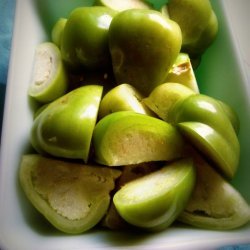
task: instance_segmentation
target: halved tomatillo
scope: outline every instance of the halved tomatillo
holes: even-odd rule
[[[250,221],[250,208],[246,201],[236,189],[220,175],[197,153],[193,151],[194,164],[197,172],[196,185],[189,201],[184,211],[183,211],[178,219],[183,222],[196,227],[215,230],[227,230],[237,228],[242,226]]]
[[[148,230],[161,230],[169,226],[179,215],[185,207],[188,201],[195,184],[195,170],[191,158],[186,158],[171,163],[152,173],[127,183],[121,189],[115,193],[113,200],[117,210],[124,220],[133,225]]]
[[[21,160],[19,172],[19,177],[21,185],[27,197],[36,209],[55,227],[59,230],[66,233],[75,234],[84,232],[95,226],[102,218],[105,214],[109,206],[110,200],[110,192],[114,187],[114,180],[120,175],[120,171],[115,169],[105,168],[94,165],[86,165],[57,160],[50,158],[46,158],[39,155],[24,155]]]
[[[52,101],[61,96],[66,92],[68,85],[67,75],[62,60],[60,51],[58,47],[54,44],[50,42],[46,42],[38,45],[35,52],[33,73],[32,74],[32,79],[28,90],[28,94],[35,99],[40,102],[47,103]]]
[[[120,111],[108,115],[101,119],[97,124],[94,130],[93,137],[93,144],[95,155],[95,161],[101,164],[112,166],[117,166],[142,163],[143,162],[172,160],[181,156],[184,142],[183,138],[175,127],[159,119],[146,115],[136,113],[132,111]]]

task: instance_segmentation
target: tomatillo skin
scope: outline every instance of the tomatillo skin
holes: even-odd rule
[[[86,85],[70,92],[51,103],[40,112],[36,117],[32,126],[31,135],[31,143],[36,150],[41,153],[46,153],[54,156],[73,159],[83,159],[86,163],[88,160],[92,135],[96,122],[103,87],[99,85]]]
[[[189,199],[195,184],[196,175],[192,160],[189,158],[183,158],[185,159],[178,160],[166,165],[159,170],[156,171],[145,176],[129,182],[120,188],[121,189],[115,193],[113,201],[118,212],[124,220],[133,225],[148,230],[153,231],[162,230],[171,225],[174,221],[184,209]]]
[[[59,230],[65,233],[72,234],[77,234],[85,232],[95,226],[103,217],[107,211],[110,203],[110,192],[115,188],[115,179],[119,177],[121,173],[120,170],[101,167],[96,165],[87,165],[48,158],[37,154],[28,154],[22,156],[19,168],[19,178],[22,189],[30,202],[48,221],[52,225]]]
[[[199,149],[208,157],[215,162],[218,167],[225,176],[229,178],[232,178],[237,170],[239,161],[240,149],[240,145],[234,128],[227,114],[226,115],[220,102],[213,98],[202,94],[198,94],[196,95],[192,95],[177,103],[172,110],[170,114],[172,124],[177,124],[177,125],[182,133]]]
[[[198,228],[217,230],[228,230],[238,228],[246,224],[250,221],[250,209],[249,205],[239,192],[216,171],[214,169],[212,165],[199,155],[199,153],[192,149],[188,154],[193,159],[197,175],[196,184],[188,203],[184,210],[178,218],[178,220]]]
[[[109,34],[109,44],[114,74],[118,84],[127,83],[132,85],[141,93],[146,96],[158,85],[163,83],[171,67],[175,61],[180,51],[182,39],[180,27],[173,21],[164,16],[159,12],[154,10],[138,9],[130,9],[119,13],[114,17],[110,25]]]
[[[110,114],[101,119],[96,125],[93,134],[93,146],[95,154],[93,159],[98,163],[109,166],[120,166],[155,161],[164,161],[173,160],[181,157],[184,144],[184,139],[175,127],[157,118],[142,114],[137,113],[133,111],[119,111]]]
[[[84,68],[91,69],[102,68],[106,68],[111,64],[108,43],[108,34],[109,26],[113,17],[117,12],[106,7],[98,6],[92,6],[90,7],[80,7],[75,9],[70,15],[64,29],[63,36],[62,34],[61,48],[63,60],[72,68],[77,68],[75,69]]]

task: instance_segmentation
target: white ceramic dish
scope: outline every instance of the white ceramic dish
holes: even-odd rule
[[[41,250],[98,249],[190,249],[207,249],[218,248],[222,246],[249,243],[250,224],[236,230],[225,232],[202,230],[176,225],[160,233],[148,235],[100,230],[94,230],[82,235],[70,236],[62,234],[50,228],[37,212],[33,209],[20,190],[17,178],[17,171],[21,155],[30,151],[29,138],[29,132],[32,122],[31,106],[27,96],[27,90],[30,80],[34,50],[37,44],[48,39],[40,21],[40,17],[49,26],[54,20],[50,19],[50,13],[45,10],[37,12],[35,3],[39,3],[40,11],[43,7],[55,11],[56,16],[68,10],[55,8],[51,0],[17,0],[15,23],[5,108],[0,163],[0,246],[2,250],[8,249],[15,250],[27,250],[31,249]],[[228,22],[230,17],[227,11],[229,1],[219,1],[213,0],[214,8],[219,18],[220,28],[219,35],[216,41],[203,58],[202,64],[197,72],[197,77],[202,92],[221,99],[232,105],[239,114],[241,122],[241,129],[239,137],[242,149],[239,170],[233,182],[235,186],[250,203],[250,184],[249,180],[250,172],[248,159],[250,150],[249,135],[250,113],[250,88],[241,58],[241,53],[238,49],[235,37]],[[55,5],[61,6],[68,0],[61,1]],[[78,4],[82,1],[77,1],[73,4]]]

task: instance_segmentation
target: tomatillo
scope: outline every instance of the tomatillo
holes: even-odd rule
[[[88,160],[92,135],[96,122],[100,100],[101,100],[103,86],[98,85],[87,85],[76,89],[57,99],[44,108],[41,112],[37,114],[32,127],[31,134],[31,142],[34,148],[40,153],[47,153],[53,156],[76,159],[83,159],[86,163]]]
[[[193,226],[206,229],[219,230],[225,230],[234,229],[242,226],[250,221],[250,208],[247,202],[238,191],[236,188],[235,188],[213,169],[213,167],[200,156],[193,148],[192,151],[187,154],[192,155],[197,175],[195,188],[186,207],[179,217],[178,220]]]
[[[108,32],[110,24],[112,20],[116,13],[117,12],[106,7],[98,6],[92,6],[90,7],[79,7],[72,11],[65,26],[64,31],[62,35],[61,48],[63,60],[70,66],[73,68],[85,68],[90,69],[103,68],[108,66],[111,64],[108,43]]]
[[[195,170],[191,158],[186,158],[184,159],[178,160],[166,165],[159,170],[127,183],[121,189],[115,193],[113,200],[118,213],[129,223],[147,230],[161,230],[169,226],[179,215],[184,209],[189,199],[195,184]]]
[[[200,94],[195,95],[191,95],[177,103],[170,112],[169,116],[172,123],[177,125],[182,134],[183,134],[200,150],[209,158],[216,163],[219,169],[226,177],[231,178],[233,177],[238,167],[240,151],[240,145],[234,128],[229,117],[225,112],[220,102],[214,98]]]
[[[106,168],[94,165],[87,165],[69,162],[43,157],[37,154],[31,154],[22,156],[19,171],[19,178],[22,189],[29,200],[38,211],[55,227],[59,230],[66,233],[75,234],[84,232],[95,226],[102,218],[107,211],[110,203],[110,192],[115,188],[115,179],[119,177],[121,172],[116,169]]]
[[[130,9],[118,13],[113,19],[110,25],[109,34],[109,44],[114,74],[116,79],[117,83],[128,83],[132,85],[141,93],[146,96],[151,92],[154,87],[164,82],[169,70],[175,61],[180,51],[182,40],[181,31],[179,25],[175,22],[169,19],[156,10],[138,9]]]

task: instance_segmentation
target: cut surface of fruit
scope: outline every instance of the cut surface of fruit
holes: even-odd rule
[[[120,174],[119,170],[107,168],[102,168],[98,166],[73,163],[47,158],[37,155],[24,155],[21,160],[19,172],[19,177],[21,185],[27,197],[36,209],[56,228],[64,232],[73,234],[77,233],[81,233],[95,226],[101,219],[107,211],[110,201],[110,192],[114,187],[114,181]]]
[[[98,163],[111,166],[127,165],[132,164],[137,164],[142,162],[172,160],[179,157],[180,157],[184,141],[176,128],[169,124],[159,119],[130,111],[119,111],[106,116],[98,122],[94,130],[93,137],[93,143],[95,154],[95,159]]]
[[[34,121],[31,132],[31,142],[34,148],[39,152],[45,152],[53,156],[76,159],[83,159],[86,163],[88,160],[92,135],[96,122],[103,87],[99,85],[87,85],[76,89],[59,98],[51,103],[41,111]]]

